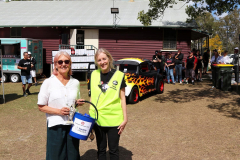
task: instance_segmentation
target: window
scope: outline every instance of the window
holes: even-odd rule
[[[11,27],[10,33],[10,37],[13,38],[21,38],[21,28],[19,27],[13,27],[12,29]]]
[[[20,48],[20,43],[15,43],[17,44],[10,44],[12,45],[7,44],[3,44],[2,47],[2,52],[3,58],[12,58],[16,57],[20,58],[20,50],[21,46]]]
[[[142,63],[140,67],[140,71],[143,72],[149,72],[149,68],[148,63]]]
[[[136,73],[137,71],[137,65],[122,64],[121,64],[119,70],[125,73]]]
[[[151,70],[155,70],[155,66],[154,68],[153,64],[150,64],[150,68]]]
[[[176,36],[177,38],[176,34],[176,30],[170,29],[166,29],[165,27],[164,32],[164,36],[163,45],[163,49],[167,49],[171,50],[174,49],[175,51],[176,47]]]

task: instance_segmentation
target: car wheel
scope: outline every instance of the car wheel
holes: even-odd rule
[[[19,82],[20,78],[19,74],[11,74],[10,77],[10,81],[14,83]]]
[[[5,83],[5,81],[6,83],[8,79],[8,75],[7,74],[3,74],[3,78],[2,76],[1,81]]]
[[[156,89],[158,94],[160,94],[164,92],[164,83],[162,79],[161,78],[158,82],[157,87]]]
[[[132,89],[130,94],[128,98],[128,102],[132,104],[134,104],[138,102],[139,100],[139,92],[137,87],[135,85]]]

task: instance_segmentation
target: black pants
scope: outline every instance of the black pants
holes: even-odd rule
[[[236,82],[239,82],[239,69],[237,65],[236,65],[232,68],[234,69],[235,79]]]
[[[109,152],[110,156],[110,160],[119,160],[119,142],[120,136],[118,133],[119,130],[117,128],[119,127],[102,127],[95,124],[94,127],[95,132],[96,136],[98,152],[98,160],[106,160],[106,156],[107,140],[108,142]]]
[[[79,147],[79,139],[72,137],[69,134],[71,127],[70,125],[56,125],[58,126],[50,127],[52,128],[47,127],[47,145],[46,160],[80,160]]]

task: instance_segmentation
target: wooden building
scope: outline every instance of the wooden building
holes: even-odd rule
[[[43,40],[45,71],[48,70],[52,61],[52,50],[59,50],[59,45],[92,45],[97,48],[105,48],[109,50],[115,60],[128,57],[135,57],[151,59],[155,50],[161,50],[165,52],[175,52],[179,49],[182,49],[182,53],[186,54],[185,59],[187,56],[187,51],[191,51],[191,41],[201,39],[208,36],[208,34],[196,31],[197,26],[196,23],[186,23],[187,16],[185,12],[185,7],[182,1],[166,9],[164,16],[153,22],[151,26],[144,26],[137,20],[138,12],[142,10],[147,11],[149,1],[142,0],[138,0],[131,2],[124,0],[115,1],[105,0],[100,1],[96,0],[87,0],[83,1],[24,1],[0,2],[0,38],[9,38],[14,37],[39,39]],[[114,4],[114,8],[119,8],[119,14],[110,14]]]

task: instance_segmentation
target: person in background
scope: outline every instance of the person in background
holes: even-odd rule
[[[1,79],[2,75],[1,68],[1,58],[0,61],[0,84],[2,82]],[[1,100],[1,95],[0,98]]]
[[[235,80],[237,82],[239,82],[239,69],[238,65],[239,61],[238,50],[239,50],[237,46],[234,50],[234,55],[232,63],[234,65],[233,70],[234,68]]]
[[[185,62],[185,66],[186,70],[185,75],[187,83],[188,84],[189,77],[191,76],[192,82],[193,86],[194,85],[195,71],[197,64],[197,59],[194,55],[193,57],[193,51],[191,51]]]
[[[225,50],[221,59],[221,62],[219,63],[224,64],[229,64],[230,63],[230,59],[228,55],[227,57],[228,53],[229,52]]]
[[[185,73],[186,71],[185,64],[186,63],[182,62],[182,79],[185,79]]]
[[[157,51],[156,49],[155,54],[154,56],[153,54],[152,61],[157,70],[157,73],[161,72],[160,71],[160,66],[159,59],[160,57],[158,55],[158,49]]]
[[[219,64],[219,61],[221,64],[221,58],[223,57],[219,56],[219,55],[216,49],[213,50],[214,55],[212,56],[211,61],[210,59],[211,64]]]
[[[28,58],[28,52],[24,52],[23,54],[24,58],[19,61],[18,66],[18,67],[16,68],[21,69],[21,76],[22,84],[23,96],[25,97],[28,95],[26,94],[31,95],[30,91],[29,90],[32,84],[32,78],[30,72],[31,67],[31,63],[29,59]],[[27,90],[25,90],[26,86],[26,81],[28,84]]]
[[[36,62],[35,58],[31,56],[31,52],[28,52],[28,57],[31,62],[31,66],[30,73],[33,79],[34,79],[35,85],[36,87],[37,85],[36,74],[36,70],[35,66],[37,62]]]
[[[109,149],[110,160],[119,160],[119,144],[120,136],[124,130],[128,121],[127,116],[127,111],[125,94],[125,90],[126,84],[124,78],[124,74],[120,71],[114,69],[113,64],[113,59],[110,53],[104,48],[101,48],[96,51],[95,57],[95,63],[98,67],[98,70],[93,71],[90,78],[88,87],[89,91],[89,95],[91,98],[91,102],[97,107],[98,113],[98,119],[94,125],[94,129],[96,136],[98,152],[97,153],[97,160],[106,160],[106,153],[107,145]],[[91,105],[89,112],[91,117],[95,119],[95,110]]]
[[[166,56],[162,55],[162,51],[158,51],[158,54],[159,60],[158,60],[160,64],[160,73],[162,76],[165,69],[164,65],[165,67],[165,57]]]
[[[206,74],[208,73],[206,73],[207,71],[208,64],[209,62],[210,55],[210,51],[208,48],[207,50],[203,55],[203,62],[204,66],[203,73]]]
[[[0,82],[1,84],[1,79],[2,75],[1,68],[2,67],[1,64],[1,58],[0,61]]]
[[[167,81],[168,85],[170,82],[170,77],[171,75],[172,82],[175,86],[174,76],[173,73],[174,63],[174,59],[172,57],[171,52],[169,52],[165,63],[165,70],[167,75],[167,79],[168,83]]]
[[[192,49],[193,55],[194,56],[196,57],[197,55],[197,50],[194,48]]]
[[[67,123],[68,119],[69,112],[72,105],[75,107],[75,104],[82,105],[84,104],[84,99],[80,99],[80,84],[78,80],[71,77],[72,72],[71,67],[71,58],[66,51],[61,51],[56,54],[54,61],[54,66],[53,75],[49,78],[44,81],[40,89],[38,96],[38,102],[37,102],[39,110],[46,113],[47,121],[47,137],[46,156],[46,160],[80,160],[79,147],[79,140],[69,135],[72,125]]]
[[[174,55],[173,59],[174,58],[175,67],[176,77],[176,82],[178,82],[178,78],[179,78],[179,82],[181,85],[182,81],[182,61],[184,56],[181,52],[181,49],[178,49],[178,52]]]
[[[200,54],[200,50],[196,50],[197,65],[196,69],[195,70],[195,76],[198,81],[202,81],[202,55]],[[199,71],[199,75],[198,73]]]
[[[158,74],[159,72],[162,76],[165,69],[164,67],[165,65],[165,57],[163,56],[161,51],[157,51],[157,55],[155,57],[157,58],[152,60],[154,61],[152,62],[158,63],[158,67],[160,67],[156,70],[158,70]],[[156,55],[156,50],[155,53]],[[153,57],[154,59],[154,56]]]

